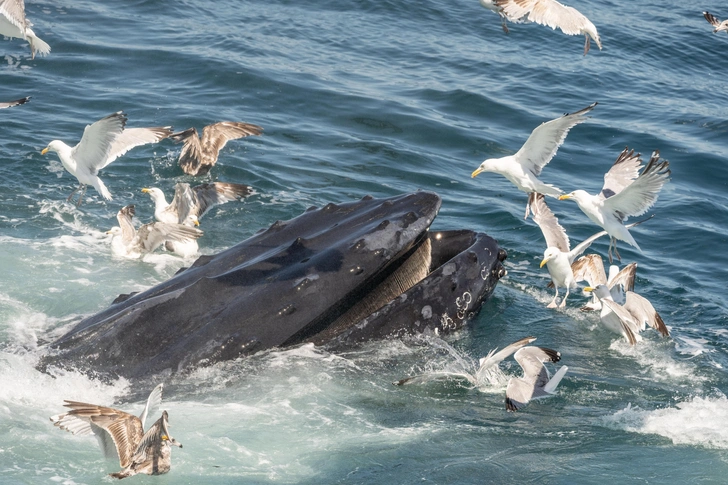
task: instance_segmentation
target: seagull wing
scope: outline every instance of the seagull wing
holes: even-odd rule
[[[623,291],[634,291],[634,282],[638,263],[634,262],[626,266],[612,277],[606,280],[611,292],[612,288],[619,286],[623,287]]]
[[[602,231],[594,234],[583,241],[571,250],[568,254],[569,262],[573,263],[574,259],[581,254],[597,239],[608,234],[606,231]]]
[[[703,14],[705,18],[709,23],[715,27],[718,27],[720,24],[720,20],[713,15],[708,12],[703,12]]]
[[[663,336],[669,336],[670,334],[664,322],[659,314],[648,300],[640,295],[631,291],[627,291],[624,307],[641,325],[648,324],[654,329],[658,331]]]
[[[111,437],[116,447],[121,466],[125,468],[131,463],[131,458],[136,451],[137,445],[143,436],[142,424],[137,417],[116,409],[86,403],[71,401],[66,401],[65,406],[72,409],[68,414],[74,415],[87,420],[106,431]]]
[[[143,145],[152,143],[156,143],[172,134],[171,127],[152,127],[150,128],[129,128],[120,133],[112,142],[108,156],[105,162],[96,169],[100,169],[106,166],[133,148]]]
[[[153,424],[149,428],[140,439],[130,462],[140,464],[147,460],[147,450],[150,448],[154,449],[159,447],[162,440],[162,435],[168,435],[166,420],[167,414],[165,410],[161,417]]]
[[[478,384],[472,375],[462,372],[437,371],[435,372],[431,372],[409,377],[393,382],[394,385],[400,386],[414,384],[422,384],[434,381],[448,380],[453,379],[460,380],[464,380],[475,386]]]
[[[89,435],[93,434],[96,438],[100,446],[105,457],[110,458],[118,458],[116,447],[110,435],[107,431],[92,423],[89,417],[84,417],[71,413],[67,413],[50,417],[51,422],[59,428],[70,432],[75,435]]]
[[[547,247],[555,247],[564,252],[569,252],[570,243],[567,235],[563,227],[559,224],[558,220],[548,206],[545,201],[544,195],[539,193],[531,193],[529,196],[529,202],[533,219],[537,224],[541,230],[546,241]]]
[[[0,0],[0,15],[4,16],[11,24],[17,27],[20,31],[24,33],[29,23],[26,21],[25,12],[24,0]]]
[[[216,158],[219,152],[225,145],[227,141],[244,137],[251,135],[258,135],[262,134],[263,130],[260,126],[248,123],[224,121],[206,126],[203,130],[201,141],[202,150],[209,154],[214,154]]]
[[[520,349],[536,340],[536,337],[525,337],[505,347],[501,350],[497,352],[491,352],[487,357],[480,360],[480,364],[478,372],[479,373],[486,370],[495,365],[497,365],[503,360]]]
[[[170,138],[177,142],[183,142],[183,146],[179,158],[179,165],[185,173],[195,176],[202,161],[202,150],[197,130],[193,127],[183,131],[170,135]]]
[[[198,211],[196,197],[189,184],[182,182],[178,182],[175,186],[175,195],[169,207],[173,207],[176,214],[178,223],[183,223],[190,214],[197,214]]]
[[[182,242],[199,238],[204,233],[195,228],[179,224],[159,222],[155,222],[142,225],[137,232],[137,241],[142,251],[149,252],[153,251],[166,241],[177,241]]]
[[[607,282],[607,277],[605,272],[602,258],[597,254],[588,254],[576,260],[571,266],[575,282],[587,281],[590,287],[594,287]]]
[[[514,358],[522,368],[524,373],[523,379],[527,381],[533,382],[536,387],[543,387],[548,381],[549,377],[548,372],[542,363],[547,362],[558,362],[560,359],[560,352],[547,348],[532,346],[522,348],[515,353]]]
[[[252,194],[253,190],[250,186],[241,184],[218,182],[213,183],[202,184],[192,188],[197,202],[197,210],[195,214],[200,219],[211,207],[231,201],[235,200],[239,200]]]
[[[622,327],[624,334],[630,345],[635,345],[637,341],[637,335],[639,332],[640,325],[626,309],[617,303],[608,299],[601,299],[602,304],[607,306],[618,318]]]
[[[655,151],[647,165],[637,179],[622,190],[604,201],[604,206],[622,220],[632,216],[638,216],[645,213],[656,202],[659,193],[664,184],[669,180],[670,175],[669,162],[665,160],[660,161],[659,152]]]
[[[123,207],[117,214],[117,219],[122,232],[122,240],[126,246],[127,245],[132,242],[137,232],[133,224],[132,219],[135,213],[135,207],[133,204]]]
[[[80,141],[72,150],[72,156],[76,161],[78,165],[87,168],[90,172],[95,174],[98,170],[108,164],[107,160],[114,140],[122,133],[127,120],[126,116],[123,112],[119,111],[101,119],[86,127],[83,135]]]
[[[529,170],[536,176],[540,175],[542,169],[553,157],[564,141],[570,129],[577,124],[583,122],[589,118],[585,115],[598,104],[594,103],[586,108],[571,114],[566,114],[559,118],[543,123],[532,131],[528,139],[514,157],[523,167]]]
[[[147,401],[143,410],[139,418],[142,424],[143,429],[144,428],[146,419],[149,414],[151,414],[161,405],[163,389],[163,383],[161,383],[153,389],[148,397]]]
[[[626,147],[620,154],[610,169],[604,176],[604,184],[600,195],[603,200],[621,192],[624,188],[630,185],[639,175],[640,170],[642,167],[641,153],[634,154],[634,150],[630,150]]]
[[[2,109],[12,107],[19,105],[24,104],[30,100],[30,97],[25,97],[20,99],[12,101],[6,102],[0,102],[0,109]]]

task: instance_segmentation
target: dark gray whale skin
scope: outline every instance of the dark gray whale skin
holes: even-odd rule
[[[420,192],[382,199],[365,198],[355,202],[310,209],[292,220],[277,223],[235,246],[214,256],[204,256],[169,280],[143,292],[118,300],[107,309],[81,321],[76,327],[52,344],[38,367],[61,366],[101,374],[131,378],[159,377],[276,347],[312,342],[333,349],[348,347],[367,340],[430,330],[444,333],[459,329],[481,306],[505,272],[501,264],[507,255],[490,236],[470,231],[429,232],[442,200],[432,192]],[[417,267],[415,255],[431,255],[427,277],[370,308],[350,310],[352,306],[395,281],[398,285],[407,266]]]

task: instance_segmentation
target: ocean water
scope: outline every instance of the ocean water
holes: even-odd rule
[[[185,446],[174,450],[172,472],[160,477],[135,477],[138,483],[372,484],[393,483],[724,483],[728,468],[728,312],[726,303],[728,223],[728,34],[713,34],[701,10],[728,18],[726,3],[713,0],[698,5],[672,0],[569,0],[598,27],[605,48],[582,56],[583,40],[534,24],[513,25],[506,36],[497,17],[473,0],[406,2],[356,0],[292,2],[283,0],[153,1],[28,0],[26,10],[37,34],[52,46],[51,56],[31,60],[26,42],[0,39],[0,101],[32,95],[30,104],[0,111],[0,469],[0,484],[103,484],[119,464],[105,461],[93,440],[54,429],[47,417],[61,412],[64,398],[109,405],[138,413],[148,391],[126,382],[56,370],[50,376],[34,369],[44,345],[122,293],[148,288],[193,262],[160,252],[135,261],[113,256],[106,233],[121,206],[134,202],[140,222],[152,220],[152,204],[140,188],[154,186],[170,193],[175,183],[219,180],[251,184],[258,193],[245,201],[217,207],[202,220],[201,253],[211,254],[229,247],[277,220],[293,218],[310,206],[424,189],[438,192],[444,201],[435,229],[469,228],[488,232],[509,252],[506,276],[482,311],[463,330],[447,338],[395,339],[335,355],[310,346],[268,352],[206,368],[165,383],[172,435]],[[578,311],[585,298],[576,292],[565,310],[549,310],[548,272],[538,267],[545,244],[537,227],[522,217],[527,196],[493,173],[469,178],[482,159],[515,153],[537,124],[597,102],[590,120],[574,128],[542,177],[567,191],[580,187],[594,193],[601,188],[604,173],[626,145],[648,156],[656,148],[670,163],[672,178],[652,210],[656,217],[633,231],[642,253],[620,243],[623,262],[638,262],[636,289],[652,301],[673,334],[666,340],[649,331],[635,348],[598,325],[598,316]],[[80,209],[64,201],[76,183],[53,154],[39,154],[53,138],[76,144],[85,125],[120,109],[128,114],[130,126],[199,127],[220,120],[246,121],[264,126],[264,135],[229,142],[209,176],[198,179],[184,176],[176,164],[179,146],[169,142],[134,149],[101,172],[114,200],[106,202],[91,187]],[[555,397],[534,402],[517,414],[504,411],[505,379],[520,372],[513,359],[503,362],[503,380],[475,390],[450,382],[395,388],[390,382],[418,372],[471,365],[490,350],[528,335],[538,336],[537,344],[558,349],[569,370]],[[548,201],[574,242],[598,230],[572,202]],[[591,249],[605,256],[608,241],[603,238]]]

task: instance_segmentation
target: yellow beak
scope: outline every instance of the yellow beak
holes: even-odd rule
[[[583,291],[588,292],[593,292],[594,290],[594,288],[588,286],[583,288]]]
[[[540,264],[540,268],[541,268],[550,260],[546,259],[543,259]]]
[[[49,150],[49,148],[48,147],[44,148],[41,152],[42,155],[48,154],[47,153]]]
[[[199,226],[200,225],[199,220],[195,219],[194,222],[195,226]]]
[[[563,195],[560,195],[558,198],[558,200],[566,200],[570,198],[571,198],[571,196],[567,194]]]
[[[148,193],[151,191],[147,188],[142,188],[141,191],[143,193]]]
[[[472,178],[474,178],[479,174],[483,172],[484,171],[479,168],[472,172],[471,177]]]

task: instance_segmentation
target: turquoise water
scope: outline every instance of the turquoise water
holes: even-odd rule
[[[258,193],[244,202],[217,207],[202,220],[201,252],[209,255],[235,244],[278,219],[294,218],[309,206],[424,189],[439,192],[444,202],[433,228],[484,230],[508,250],[507,276],[469,327],[447,339],[391,340],[337,356],[309,347],[272,352],[199,370],[192,375],[168,381],[164,404],[170,415],[171,432],[185,447],[173,451],[173,470],[165,476],[132,478],[141,483],[606,483],[724,483],[728,467],[728,343],[725,253],[728,222],[728,89],[728,36],[713,34],[701,10],[728,18],[726,4],[713,0],[694,6],[677,1],[571,0],[598,28],[605,48],[582,56],[583,38],[566,36],[539,25],[515,25],[504,35],[498,17],[473,1],[436,2],[136,1],[27,1],[26,10],[36,32],[54,49],[49,57],[31,60],[26,42],[0,39],[0,101],[32,95],[30,104],[0,111],[0,247],[0,483],[100,483],[119,466],[102,458],[95,441],[56,430],[47,418],[61,411],[63,398],[113,405],[139,413],[147,389],[61,370],[50,376],[33,369],[44,345],[84,317],[106,307],[117,294],[151,287],[191,262],[161,252],[136,261],[113,257],[106,233],[121,206],[135,202],[139,220],[150,221],[153,207],[141,187],[156,186],[169,193],[177,181],[190,181],[175,164],[180,147],[170,142],[135,149],[101,172],[114,200],[106,203],[91,188],[80,210],[64,201],[77,182],[63,170],[56,156],[39,153],[53,138],[76,144],[85,125],[120,109],[128,114],[130,126],[174,125],[178,130],[228,119],[264,126],[264,136],[229,142],[207,180],[252,184]],[[652,301],[673,333],[667,340],[651,332],[634,348],[599,326],[597,316],[579,312],[584,297],[575,294],[564,311],[544,308],[551,298],[546,270],[538,267],[545,244],[536,225],[522,219],[526,196],[498,175],[469,176],[483,159],[515,153],[535,125],[599,101],[589,121],[574,128],[542,178],[568,191],[581,187],[593,193],[601,188],[604,173],[626,145],[647,155],[657,148],[670,163],[673,179],[662,191],[651,220],[633,231],[643,253],[621,244],[623,262],[639,262],[637,290]],[[527,335],[538,336],[538,344],[558,349],[570,370],[554,398],[532,403],[518,415],[504,412],[504,382],[480,390],[449,383],[396,389],[390,382],[423,370],[454,367]],[[575,242],[597,231],[572,202],[548,201]],[[506,376],[520,372],[512,360],[502,364]],[[600,239],[591,249],[605,256],[608,241]]]

